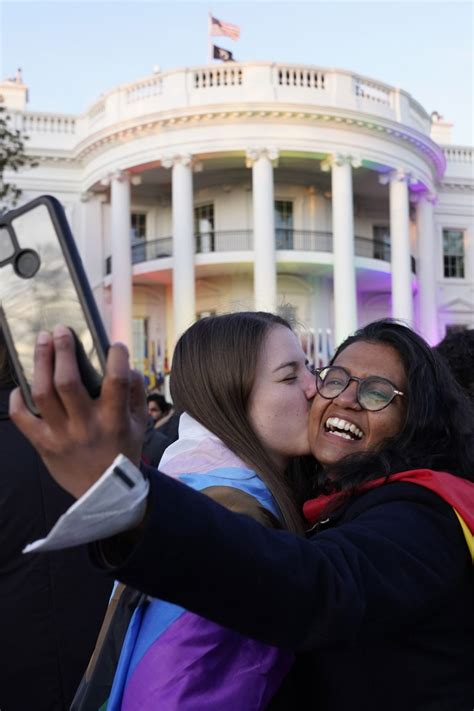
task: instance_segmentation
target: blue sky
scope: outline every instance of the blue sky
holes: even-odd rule
[[[76,1],[72,0],[42,1],[0,0],[0,77],[14,76],[17,66],[22,67],[24,80],[30,88],[30,109],[81,113],[103,93],[116,86],[149,75],[156,65],[163,69],[204,64],[207,60],[207,16],[210,9],[219,19],[240,25],[242,33],[238,42],[225,38],[214,38],[217,44],[233,51],[236,59],[280,61],[349,69],[407,90],[430,112],[436,110],[455,124],[454,143],[473,144],[473,4],[469,2],[446,2],[431,0],[420,2],[379,0],[375,2],[309,0],[305,2],[262,0],[251,2],[160,2],[153,0]]]

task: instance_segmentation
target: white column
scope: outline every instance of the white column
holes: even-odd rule
[[[357,299],[354,242],[353,192],[352,185],[352,167],[358,167],[360,162],[352,157],[337,155],[324,160],[321,168],[326,171],[331,166],[332,198],[332,221],[334,266],[333,270],[334,278],[334,316],[335,346],[339,345],[347,337],[357,329]]]
[[[104,251],[104,238],[102,226],[103,222],[103,205],[108,199],[108,195],[104,192],[97,194],[86,192],[81,194],[81,198],[79,217],[79,228],[77,234],[81,256],[88,278],[93,293],[107,332],[111,339],[110,313],[105,311],[105,295],[110,291],[104,287],[104,276],[106,272],[106,267]]]
[[[98,284],[102,285],[105,271],[105,260],[103,247],[102,220],[102,207],[106,199],[106,193],[93,194],[92,192],[81,193],[80,214],[80,224],[78,232],[79,245],[81,257],[89,279],[92,288],[95,288]]]
[[[416,202],[416,218],[418,249],[418,257],[417,262],[419,333],[432,345],[437,344],[440,339],[436,298],[436,254],[434,234],[434,208],[435,196],[427,192],[418,196]]]
[[[275,233],[274,206],[273,163],[278,158],[277,150],[247,150],[247,167],[252,167],[253,215],[254,255],[254,306],[256,310],[275,312],[277,307],[277,275]]]
[[[172,167],[172,222],[173,244],[173,286],[172,291],[173,305],[174,337],[175,342],[188,327],[193,324],[196,318],[195,289],[195,270],[194,266],[195,258],[193,202],[192,159],[190,155],[182,155],[162,160],[163,167]]]
[[[409,196],[408,185],[411,177],[404,171],[398,170],[392,172],[389,177],[390,227],[391,253],[392,287],[392,316],[397,319],[402,320],[413,326],[413,307],[411,261],[411,255],[409,233]]]
[[[111,220],[112,242],[112,341],[119,341],[126,344],[132,357],[132,281],[130,210],[130,186],[129,175],[125,172],[119,171],[111,176],[110,182],[111,192]]]

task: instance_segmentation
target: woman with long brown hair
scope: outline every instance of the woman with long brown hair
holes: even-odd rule
[[[173,356],[170,387],[174,404],[181,412],[178,441],[168,447],[159,465],[161,471],[206,494],[231,510],[246,514],[266,526],[303,533],[303,520],[285,473],[291,457],[309,453],[307,430],[309,408],[315,392],[314,378],[306,362],[306,357],[289,325],[285,320],[267,313],[244,312],[202,319],[189,328],[178,341]],[[263,710],[279,688],[293,661],[291,653],[246,638],[167,602],[143,597],[137,601],[135,592],[125,588],[121,595],[103,643],[96,652],[71,708],[76,711],[102,708],[106,701],[108,711],[196,710],[217,709],[256,711]],[[124,615],[132,610],[132,614],[123,643],[119,637],[124,627]],[[114,668],[116,672],[112,683],[110,672]],[[116,661],[117,646],[121,657]]]

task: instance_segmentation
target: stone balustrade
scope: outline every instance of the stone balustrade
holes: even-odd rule
[[[462,146],[445,146],[443,150],[447,161],[451,163],[459,163],[474,164],[474,148],[470,147]]]
[[[474,150],[472,147],[452,145],[443,147],[443,151],[446,159],[447,165],[443,181],[449,185],[473,185],[474,181]]]
[[[193,81],[194,89],[199,90],[214,87],[225,87],[238,86],[242,85],[242,79],[243,73],[241,68],[237,68],[224,66],[225,67],[207,67],[193,72]]]
[[[72,115],[37,112],[10,112],[11,122],[12,127],[28,134],[76,134],[76,117]]]
[[[343,70],[265,62],[248,62],[180,69],[157,73],[138,81],[117,87],[106,93],[83,114],[79,116],[61,114],[11,111],[12,124],[30,135],[30,145],[35,148],[73,149],[99,132],[110,131],[123,122],[131,125],[146,121],[148,116],[160,114],[202,112],[212,105],[213,109],[239,111],[239,104],[247,109],[256,104],[260,110],[265,104],[270,108],[291,110],[291,104],[297,105],[300,111],[319,112],[323,115],[346,111],[363,112],[363,116],[391,120],[429,136],[431,120],[422,107],[406,92],[366,77]],[[62,136],[58,145],[58,136]]]

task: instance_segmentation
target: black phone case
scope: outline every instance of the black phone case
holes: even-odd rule
[[[85,320],[90,331],[101,367],[104,373],[109,342],[78,251],[61,203],[54,196],[44,195],[33,200],[19,208],[12,210],[0,217],[0,226],[8,229],[14,219],[40,205],[44,205],[47,209],[50,216],[79,301],[81,305]],[[29,409],[37,416],[38,412],[32,399],[30,390],[22,369],[4,310],[0,303],[0,323],[17,379]],[[76,334],[72,331],[76,345],[76,352],[81,379],[92,398],[99,397],[102,377],[92,366],[88,359]]]

